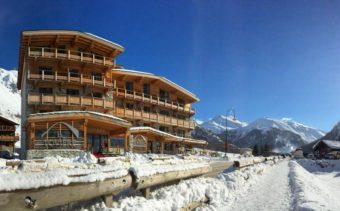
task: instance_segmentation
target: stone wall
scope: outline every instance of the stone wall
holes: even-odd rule
[[[54,157],[58,155],[62,157],[74,157],[79,156],[82,151],[83,150],[69,149],[49,149],[47,150],[27,150],[27,159],[37,159],[45,157]]]

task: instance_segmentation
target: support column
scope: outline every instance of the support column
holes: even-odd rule
[[[125,134],[124,147],[124,151],[127,152],[129,151],[129,138],[130,134],[127,130]]]
[[[112,206],[113,201],[113,197],[110,193],[109,195],[102,196],[103,199],[106,206],[106,207],[111,208]]]
[[[83,150],[86,151],[87,151],[87,129],[88,121],[86,118],[83,125]]]
[[[160,143],[160,153],[163,154],[164,152],[164,143],[162,140]]]

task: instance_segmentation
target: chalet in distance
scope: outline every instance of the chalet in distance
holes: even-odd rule
[[[9,119],[2,116],[0,116],[0,151],[7,151],[11,154],[13,154],[15,151],[15,142],[19,140],[19,136],[17,136],[15,132],[18,124]]]
[[[324,158],[327,153],[334,152],[340,152],[340,141],[334,140],[319,140],[313,147],[314,153],[316,157],[320,158]]]
[[[22,125],[21,144],[23,151],[23,157],[31,158],[57,154],[67,156],[80,150],[85,150],[100,155],[120,153],[124,151],[163,153],[175,153],[185,148],[206,146],[206,141],[191,139],[191,132],[195,127],[195,123],[192,119],[196,111],[191,104],[199,100],[194,94],[166,78],[149,73],[124,69],[121,65],[117,64],[116,57],[125,50],[122,46],[92,34],[77,31],[55,30],[22,31],[20,42],[19,69],[17,87],[21,90],[22,98]]]

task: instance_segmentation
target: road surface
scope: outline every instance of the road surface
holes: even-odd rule
[[[264,174],[260,180],[256,184],[249,188],[246,194],[242,197],[234,201],[230,210],[255,211],[277,211],[290,210],[292,201],[291,192],[291,188],[289,182],[289,170],[288,161],[283,161],[275,165],[270,169],[264,172]]]

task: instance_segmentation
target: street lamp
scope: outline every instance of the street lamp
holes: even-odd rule
[[[226,130],[225,145],[224,149],[225,151],[225,158],[228,151],[229,151],[228,140],[228,114],[232,114],[233,116],[233,120],[236,120],[235,109],[231,108],[232,109],[228,109],[226,113]]]

